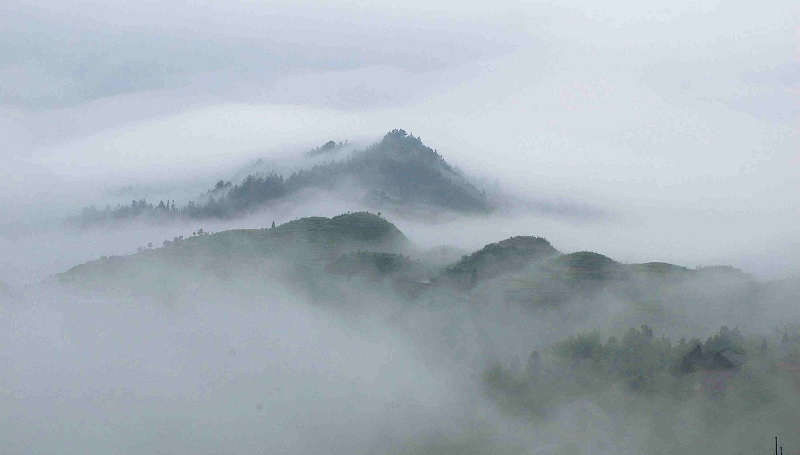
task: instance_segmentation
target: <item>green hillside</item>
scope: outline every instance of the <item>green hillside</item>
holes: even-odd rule
[[[465,288],[473,286],[480,280],[490,279],[502,274],[523,269],[530,264],[559,254],[558,250],[552,247],[546,239],[540,237],[524,236],[517,236],[495,243],[489,244],[468,256],[463,256],[461,260],[446,268],[437,280],[438,281]]]
[[[261,270],[277,263],[287,264],[284,270],[290,270],[294,267],[319,268],[346,252],[358,249],[369,249],[377,251],[400,252],[409,246],[408,239],[391,223],[377,215],[366,212],[356,212],[337,216],[332,218],[318,217],[301,218],[270,229],[254,229],[232,230],[211,234],[195,235],[166,242],[164,248],[146,249],[130,256],[107,257],[76,266],[56,276],[56,280],[61,283],[101,289],[109,286],[136,287],[138,283],[151,283],[156,287],[174,287],[198,274],[209,273],[224,278],[230,277],[232,273],[259,274]]]
[[[498,285],[503,291],[505,300],[533,305],[557,305],[564,302],[577,299],[589,299],[602,290],[607,290],[632,301],[637,301],[649,295],[657,295],[664,285],[686,283],[697,275],[697,271],[672,264],[659,262],[625,265],[599,253],[584,251],[557,256],[539,263],[521,273],[506,275]]]
[[[363,244],[373,249],[384,250],[400,250],[407,247],[409,243],[404,234],[393,224],[378,215],[368,212],[355,212],[336,216],[332,218],[318,217],[309,217],[291,221],[262,233],[269,239],[279,239],[283,242],[290,241],[300,242],[318,247],[335,247],[333,249],[355,247]]]
[[[369,251],[356,251],[344,255],[327,266],[326,270],[337,275],[348,276],[363,276],[375,279],[392,276],[410,279],[414,276],[419,275],[422,269],[420,264],[401,254]]]
[[[628,266],[631,271],[648,277],[677,278],[686,277],[694,273],[694,271],[685,267],[662,262],[648,262],[650,263],[634,264]]]
[[[479,302],[500,301],[520,303],[533,307],[581,300],[589,302],[602,292],[650,309],[665,311],[671,299],[686,299],[688,295],[703,299],[717,298],[712,288],[707,293],[690,291],[697,281],[713,282],[743,299],[749,298],[759,289],[750,285],[752,279],[733,267],[720,266],[692,269],[662,262],[625,265],[599,253],[586,251],[562,254],[543,237],[517,236],[489,244],[443,268],[436,258],[451,255],[453,248],[435,248],[419,254],[398,227],[376,214],[358,211],[331,217],[305,217],[272,228],[230,230],[209,235],[205,233],[166,241],[164,248],[144,249],[136,254],[119,257],[107,257],[76,266],[55,277],[57,282],[80,288],[138,293],[169,294],[173,292],[194,292],[219,280],[228,280],[245,287],[278,282],[294,286],[296,291],[311,292],[321,300],[330,299],[334,292],[349,292],[352,277],[362,281],[357,286],[375,287],[374,291],[383,292],[385,283],[401,297],[417,298],[424,295],[450,296]],[[406,257],[409,253],[415,254],[421,261]]]
[[[575,280],[603,280],[615,278],[621,278],[625,270],[622,265],[608,257],[594,252],[584,251],[563,255],[550,262],[552,269],[564,274],[563,278]]]

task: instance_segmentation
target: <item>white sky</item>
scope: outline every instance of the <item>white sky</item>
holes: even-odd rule
[[[667,260],[684,264],[730,262],[765,278],[800,273],[800,163],[798,129],[800,109],[800,8],[793,2],[514,2],[258,2],[248,1],[165,2],[82,1],[5,1],[0,8],[0,131],[4,164],[0,169],[0,214],[7,218],[46,213],[59,199],[77,204],[90,201],[95,189],[205,177],[253,158],[316,146],[330,139],[371,140],[396,127],[418,135],[456,165],[479,177],[498,180],[537,197],[586,202],[618,215],[618,223],[600,226],[551,226],[524,218],[500,224],[530,233],[563,238],[562,250],[594,249],[620,260]]]

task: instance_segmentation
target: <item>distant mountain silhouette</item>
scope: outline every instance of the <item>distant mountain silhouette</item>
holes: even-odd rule
[[[705,299],[722,298],[720,292],[728,293],[726,299],[740,300],[743,308],[768,290],[776,299],[789,301],[799,287],[796,279],[759,286],[747,275],[729,265],[692,269],[662,262],[625,265],[599,253],[583,251],[563,255],[542,237],[518,236],[490,244],[443,267],[442,255],[452,258],[453,248],[416,249],[397,227],[378,214],[357,211],[332,217],[306,217],[268,228],[231,230],[210,234],[199,230],[187,238],[179,237],[164,242],[162,248],[139,248],[139,253],[120,257],[106,257],[77,266],[55,276],[54,282],[80,289],[169,296],[174,292],[197,292],[197,286],[213,282],[209,277],[236,281],[246,288],[276,281],[293,286],[297,292],[311,292],[321,300],[334,300],[332,292],[345,292],[355,285],[374,291],[380,288],[411,299],[426,295],[469,297],[481,302],[500,300],[529,307],[554,306],[573,301],[592,302],[601,294],[646,306],[669,303],[679,295],[695,298],[698,305]],[[708,297],[691,290],[699,286],[709,292]]]
[[[354,185],[364,191],[364,200],[372,207],[393,206],[425,206],[465,213],[487,212],[491,209],[487,197],[473,185],[460,171],[448,164],[438,152],[424,145],[419,138],[398,129],[386,134],[381,141],[363,150],[353,152],[345,159],[319,165],[293,173],[287,177],[276,173],[249,175],[236,185],[221,179],[208,193],[208,199],[203,202],[190,202],[182,206],[168,200],[154,204],[142,199],[127,205],[102,210],[92,207],[84,209],[81,215],[71,220],[83,225],[142,217],[161,219],[180,217],[197,219],[208,218],[229,218],[243,215],[307,189],[337,190]],[[309,153],[315,156],[333,152],[345,144],[331,141]]]
[[[401,130],[393,130],[380,141],[352,159],[352,172],[365,187],[371,189],[370,196],[380,201],[394,201],[404,204],[423,204],[465,212],[481,212],[489,210],[488,200],[483,193],[479,191],[457,170],[451,166],[434,150],[424,145],[420,139]]]

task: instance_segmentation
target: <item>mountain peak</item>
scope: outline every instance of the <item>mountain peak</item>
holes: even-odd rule
[[[364,149],[352,152],[344,159],[318,164],[309,169],[302,169],[286,177],[278,173],[264,174],[250,174],[237,184],[226,183],[222,178],[204,201],[178,206],[174,202],[155,206],[142,199],[112,210],[110,206],[103,210],[88,208],[75,220],[84,225],[93,223],[147,216],[154,219],[166,219],[170,217],[199,218],[229,218],[242,215],[306,190],[336,191],[354,184],[364,195],[362,199],[367,207],[379,209],[385,206],[444,209],[465,213],[484,213],[490,211],[489,201],[484,192],[477,189],[460,171],[449,165],[437,151],[423,144],[421,139],[401,129],[394,129],[385,135],[382,140]],[[311,155],[328,154],[349,144],[331,141],[311,151]]]
[[[386,134],[379,143],[367,149],[372,153],[387,154],[420,160],[424,160],[426,164],[442,163],[447,170],[452,172],[452,169],[436,151],[423,143],[420,137],[416,137],[402,129],[394,129]]]

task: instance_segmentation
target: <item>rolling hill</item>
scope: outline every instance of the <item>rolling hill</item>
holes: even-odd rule
[[[300,218],[270,229],[239,229],[210,234],[203,233],[186,238],[179,237],[171,241],[166,241],[164,248],[148,249],[127,256],[107,257],[76,266],[55,277],[56,282],[82,288],[99,289],[116,287],[125,290],[135,291],[145,282],[156,289],[175,288],[199,275],[208,274],[221,278],[230,278],[244,274],[257,279],[261,273],[284,273],[289,277],[299,268],[312,271],[320,269],[343,254],[353,250],[364,249],[382,252],[401,252],[410,246],[408,239],[391,223],[376,214],[365,212],[357,212],[336,216],[332,218],[318,217]]]
[[[535,262],[558,255],[560,253],[545,239],[540,237],[524,236],[517,236],[495,243],[489,244],[468,256],[464,256],[457,262],[445,268],[441,275],[435,280],[440,283],[445,283],[462,288],[468,288],[475,285],[480,280],[490,279],[506,273],[520,270]]]
[[[212,234],[202,233],[165,242],[164,248],[146,249],[128,256],[107,257],[76,266],[54,277],[56,282],[81,289],[160,294],[206,286],[213,282],[234,281],[239,285],[266,282],[292,283],[298,291],[313,291],[324,300],[339,286],[349,287],[349,280],[356,279],[357,285],[377,291],[386,283],[401,297],[417,298],[429,291],[434,295],[472,299],[478,302],[502,301],[520,303],[531,307],[550,306],[577,300],[591,301],[603,291],[623,300],[665,309],[671,299],[685,299],[689,295],[710,299],[727,297],[715,294],[719,289],[745,299],[759,289],[747,275],[733,268],[721,266],[692,269],[662,262],[624,265],[602,254],[586,251],[562,254],[543,237],[517,236],[490,244],[445,266],[441,264],[442,252],[450,254],[450,248],[418,251],[396,226],[379,215],[367,212],[356,212],[331,217],[305,217],[272,228],[231,230]],[[701,283],[712,283],[719,288],[705,291]],[[699,285],[702,292],[690,290]]]

